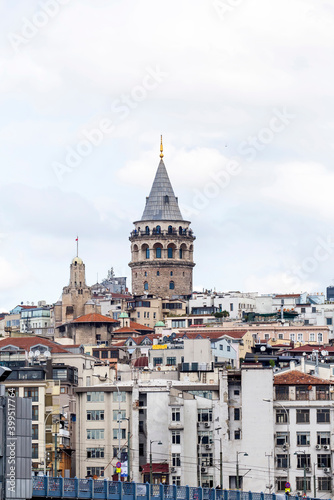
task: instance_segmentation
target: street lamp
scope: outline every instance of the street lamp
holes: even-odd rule
[[[157,443],[158,445],[162,445],[163,443],[159,440],[150,440],[150,484],[153,484],[153,476],[152,459],[152,443]]]
[[[220,455],[219,459],[220,471],[220,488],[223,489],[223,458],[222,441],[222,437],[218,439],[215,439],[215,441],[219,441],[220,445]],[[222,429],[223,428],[219,427],[214,430],[218,431]]]
[[[286,423],[287,435],[286,446],[288,450],[287,465],[287,482],[289,482],[289,470],[290,466],[289,455],[289,444],[290,440],[289,435],[289,412],[285,406],[281,403],[278,401],[274,401],[270,399],[263,399],[264,402],[274,403],[277,405],[278,405],[284,410],[286,418]]]
[[[241,454],[244,456],[248,456],[248,453],[239,451],[238,451],[236,453],[236,489],[239,490],[240,488],[239,471],[239,454]]]
[[[303,467],[304,471],[303,484],[303,491],[305,498],[306,496],[307,487],[306,484],[306,454],[305,450],[300,450],[300,453],[303,453],[304,455],[304,462]],[[298,458],[299,452],[295,452],[294,455],[297,455]]]
[[[44,420],[44,436],[45,440],[44,449],[44,477],[46,474],[46,463],[47,459],[46,440],[46,422],[49,416],[53,414],[58,414],[59,416],[59,410],[53,410],[49,412],[48,412]],[[55,455],[57,451],[56,450],[57,446],[55,446]]]

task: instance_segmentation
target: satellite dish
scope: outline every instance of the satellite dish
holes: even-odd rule
[[[327,356],[328,354],[329,353],[325,350],[322,350],[321,353],[322,356]]]
[[[49,350],[46,350],[44,353],[45,357],[50,358],[51,356],[51,354]]]
[[[28,357],[29,356],[31,359],[34,355],[33,351],[29,351]]]
[[[34,353],[34,356],[38,357],[38,355],[39,357],[41,353],[40,350],[37,349]]]
[[[261,346],[260,349],[262,352],[266,350],[266,347],[265,346]]]

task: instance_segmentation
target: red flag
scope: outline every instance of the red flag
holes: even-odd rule
[[[75,241],[78,241],[78,237],[77,237]]]

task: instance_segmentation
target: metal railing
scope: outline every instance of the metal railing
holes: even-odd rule
[[[58,498],[71,498],[123,500],[233,500],[287,500],[290,498],[297,500],[301,497],[290,495],[289,497],[283,494],[273,494],[246,492],[242,492],[239,490],[222,490],[213,488],[180,486],[173,485],[140,483],[103,480],[94,480],[91,478],[84,479],[41,476],[35,476],[32,481],[33,492],[32,495],[35,498],[39,497]],[[314,497],[305,497],[311,500]]]

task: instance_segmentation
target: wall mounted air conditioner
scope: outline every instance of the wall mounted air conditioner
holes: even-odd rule
[[[308,467],[305,468],[306,472],[310,472],[312,470]]]
[[[330,468],[325,468],[322,470],[326,473],[329,473],[330,472]]]
[[[323,445],[323,449],[326,450],[330,449],[329,448],[329,446],[327,445]]]
[[[211,447],[208,443],[205,447],[206,450],[210,450],[211,448]]]
[[[201,467],[201,473],[207,473],[207,468],[203,467]]]
[[[205,427],[208,428],[210,427],[210,424],[209,423],[205,423]]]
[[[321,449],[321,445],[317,444],[316,447],[317,450]]]
[[[172,473],[176,473],[176,468],[171,468],[170,472]]]

